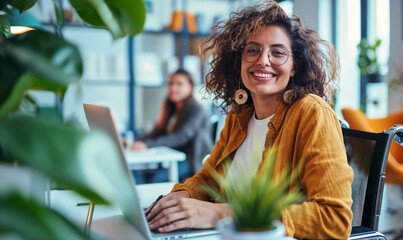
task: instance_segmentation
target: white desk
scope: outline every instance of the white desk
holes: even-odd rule
[[[102,239],[135,239],[141,240],[146,239],[137,229],[125,220],[119,208],[117,207],[101,205],[96,205],[94,211],[93,219],[91,229],[91,233],[96,237],[98,236]],[[86,202],[87,200],[71,191],[65,191],[51,190],[51,206],[72,221],[76,223],[84,229],[88,208],[90,206],[77,206],[77,203],[82,202]],[[136,185],[140,198],[140,202],[143,207],[147,207],[161,194],[165,194],[169,193],[175,183],[158,183],[154,184]],[[206,240],[220,240],[219,235],[210,235],[205,237],[193,238],[191,239]]]
[[[119,208],[120,207],[116,207],[101,205],[96,205],[94,211],[93,219],[91,229],[91,234],[98,239],[127,239],[146,240],[146,238],[132,225],[126,221]],[[87,216],[88,206],[77,206],[77,203],[89,201],[71,191],[58,191],[52,190],[50,194],[51,196],[51,207],[59,212],[66,217],[80,226],[84,229],[85,225],[85,221]],[[140,197],[140,203],[142,207],[147,207],[161,194],[168,194],[171,190],[174,184],[169,182],[167,183],[161,183],[137,185],[136,188]],[[190,238],[196,240],[222,240],[218,234],[201,237]],[[294,240],[290,237],[284,237],[284,240]]]
[[[168,175],[169,181],[175,183],[179,182],[179,177],[178,162],[186,160],[186,156],[184,153],[171,148],[165,147],[156,147],[154,148],[149,148],[144,150],[132,151],[127,150],[125,153],[126,159],[131,170],[136,169],[140,165],[160,163],[168,165]]]

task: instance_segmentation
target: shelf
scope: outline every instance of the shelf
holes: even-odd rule
[[[129,85],[129,81],[121,81],[115,80],[117,81],[111,80],[106,80],[108,81],[100,80],[83,80],[81,81],[82,85],[92,86],[107,85],[125,86],[127,86]]]
[[[61,28],[66,27],[86,28],[90,28],[97,29],[106,30],[105,28],[101,27],[94,26],[83,23],[73,22],[75,23],[69,22],[64,22],[61,27]],[[50,26],[57,27],[57,24],[52,22],[43,22],[41,23],[45,26]]]
[[[157,35],[162,34],[172,34],[178,36],[183,36],[185,35],[191,37],[208,37],[210,33],[199,33],[201,32],[195,33],[188,33],[183,31],[179,32],[176,32],[168,30],[158,30],[160,31],[152,30],[145,30],[139,33],[140,34],[153,34]],[[106,30],[105,28],[89,25],[81,23],[76,23],[64,22],[61,28],[67,27],[80,28],[89,28],[93,29]],[[45,26],[57,27],[56,23],[48,22],[43,22],[41,23]]]
[[[107,80],[108,81],[102,80],[82,80],[81,83],[86,86],[114,86],[112,85],[119,86],[129,86],[130,84],[130,82],[129,81]],[[138,88],[164,88],[168,87],[168,85],[167,83],[163,83],[163,84],[156,86],[151,86],[139,85],[137,84],[133,87]]]
[[[181,31],[183,32],[176,32],[168,30],[154,31],[156,30],[146,30],[140,33],[141,34],[157,34],[155,35],[162,34],[173,34],[179,36],[188,35],[186,36],[193,37],[208,37],[209,35],[209,33],[188,33]]]

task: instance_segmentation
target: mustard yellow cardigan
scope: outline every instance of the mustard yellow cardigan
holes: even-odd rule
[[[305,193],[308,200],[302,203],[292,205],[282,213],[282,220],[286,228],[286,235],[297,238],[322,239],[334,238],[339,239],[347,239],[351,231],[352,211],[351,185],[353,178],[353,172],[347,161],[340,124],[336,115],[326,102],[321,98],[310,93],[290,106],[283,103],[279,105],[274,116],[268,124],[269,130],[266,137],[266,147],[264,153],[274,146],[278,147],[275,166],[273,174],[278,174],[286,165],[292,165],[292,171],[297,171],[298,162],[303,159],[303,166],[298,177],[299,184]],[[245,138],[247,131],[248,121],[254,111],[253,107],[248,107],[236,115],[232,110],[227,116],[225,125],[215,146],[207,162],[221,173],[223,170],[223,160],[227,158],[233,159],[235,152]],[[216,184],[211,178],[206,169],[202,168],[198,173],[181,184],[176,184],[172,191],[187,190],[193,198],[207,201],[208,197],[199,187],[203,181]],[[256,174],[261,170],[261,163]]]

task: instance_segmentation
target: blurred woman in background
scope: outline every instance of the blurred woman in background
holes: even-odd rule
[[[190,73],[182,69],[179,69],[171,75],[168,88],[168,96],[162,104],[161,113],[157,121],[153,130],[148,134],[141,137],[131,145],[131,149],[136,150],[145,149],[150,147],[165,146],[173,148],[186,153],[187,160],[179,163],[179,169],[180,179],[190,177],[202,167],[202,160],[206,154],[210,153],[213,146],[213,142],[211,124],[208,113],[204,110],[202,106],[196,102],[193,95],[194,81]]]

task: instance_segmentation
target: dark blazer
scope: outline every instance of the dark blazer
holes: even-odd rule
[[[161,128],[155,127],[153,131],[140,139],[146,143],[148,147],[166,146],[185,152],[194,173],[198,172],[202,165],[202,160],[207,154],[211,153],[213,147],[212,126],[209,114],[204,110],[202,106],[192,99],[187,105],[182,113],[178,117],[173,133],[167,134],[166,129],[168,118]]]

